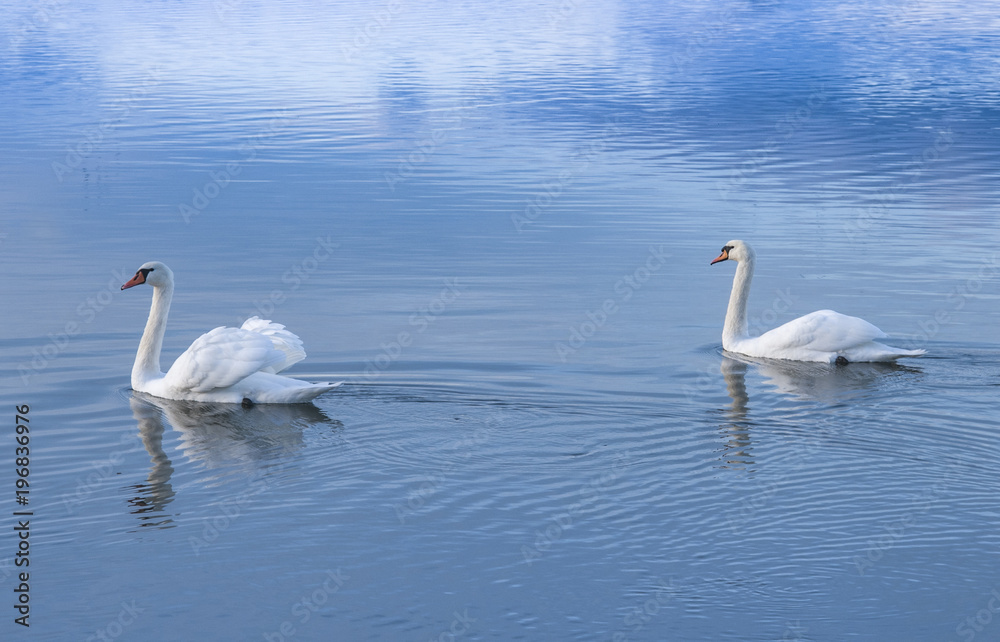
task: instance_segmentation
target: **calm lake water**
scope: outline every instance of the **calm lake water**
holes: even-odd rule
[[[997,11],[994,2],[487,2],[268,3],[248,0],[114,4],[57,1],[1,4],[0,261],[6,313],[0,351],[7,427],[0,449],[0,586],[7,596],[0,638],[40,640],[1000,640],[1000,337],[1000,88]],[[343,379],[346,385],[306,406],[241,408],[168,402],[130,392],[129,374],[150,302],[150,288],[118,289],[140,264],[153,258],[172,266],[178,282],[163,352],[166,366],[202,332],[259,314],[301,335],[309,355],[291,374],[310,380]],[[731,238],[752,242],[759,256],[749,312],[754,333],[823,307],[865,318],[890,333],[892,345],[929,351],[897,365],[831,366],[735,360],[721,350],[721,330],[735,266],[708,264]],[[17,522],[16,510],[30,510],[30,630],[15,624]],[[15,406],[30,406],[30,502],[15,504]]]

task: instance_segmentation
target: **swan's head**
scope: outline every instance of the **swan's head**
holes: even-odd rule
[[[747,244],[739,240],[731,240],[723,247],[720,255],[709,264],[709,265],[728,260],[732,260],[737,262],[746,261],[751,261],[755,258],[755,254],[752,248]]]
[[[151,261],[144,264],[138,269],[133,278],[120,287],[124,290],[145,283],[155,287],[171,284],[173,283],[173,275],[171,270],[163,263],[156,261]]]

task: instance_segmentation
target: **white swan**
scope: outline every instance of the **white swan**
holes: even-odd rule
[[[829,310],[820,310],[796,319],[754,338],[749,336],[746,309],[755,261],[755,253],[749,245],[739,240],[732,240],[724,246],[720,255],[711,264],[729,260],[738,262],[723,331],[723,348],[728,351],[755,357],[833,363],[892,361],[901,357],[924,355],[925,350],[908,350],[891,347],[874,341],[888,336],[869,322]]]
[[[198,338],[174,363],[165,375],[160,369],[160,354],[174,286],[173,273],[165,264],[154,261],[143,264],[132,279],[121,286],[123,290],[145,283],[154,287],[150,314],[141,339],[131,375],[132,389],[165,399],[228,403],[305,403],[343,383],[313,384],[277,374],[305,357],[301,340],[282,325],[251,316],[240,328],[218,327]]]

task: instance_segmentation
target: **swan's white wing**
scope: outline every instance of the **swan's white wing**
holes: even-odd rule
[[[218,327],[198,338],[174,363],[164,377],[164,383],[171,388],[201,392],[230,387],[254,373],[262,371],[270,372],[288,359],[288,355],[275,347],[270,338],[258,332],[228,327]]]
[[[285,354],[285,359],[280,363],[275,365],[270,369],[265,369],[266,372],[279,373],[305,358],[306,354],[301,339],[293,333],[286,330],[284,325],[261,319],[255,316],[246,320],[242,326],[243,330],[256,332],[267,337],[272,343],[274,347]]]
[[[834,353],[881,338],[888,336],[874,325],[860,318],[845,315],[829,310],[820,310],[791,321],[762,335],[758,340],[760,344],[778,349],[793,350],[798,349]]]

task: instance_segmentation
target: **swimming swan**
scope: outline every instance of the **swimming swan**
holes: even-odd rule
[[[135,390],[165,399],[228,403],[305,403],[339,385],[343,382],[313,384],[277,374],[306,357],[301,340],[282,325],[253,316],[245,321],[241,328],[218,327],[200,337],[179,357],[165,375],[160,369],[160,354],[174,286],[173,273],[165,264],[154,261],[143,264],[132,279],[121,286],[123,290],[145,283],[154,288],[150,313],[141,339],[131,375],[131,386]]]
[[[874,325],[862,319],[845,315],[829,310],[820,310],[796,319],[754,338],[749,336],[746,309],[755,261],[755,253],[749,245],[739,240],[732,240],[724,246],[720,255],[709,264],[732,260],[738,263],[723,330],[723,348],[728,351],[755,357],[833,363],[892,361],[901,357],[920,356],[926,350],[908,350],[891,347],[874,341],[888,336]]]

